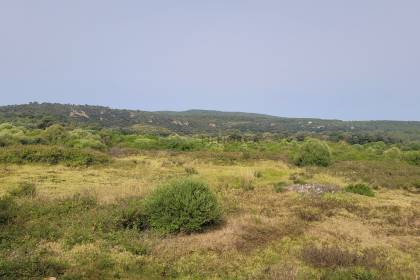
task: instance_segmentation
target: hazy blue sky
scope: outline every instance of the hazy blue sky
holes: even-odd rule
[[[190,0],[147,1],[137,0],[0,0],[0,105],[41,101],[105,105],[113,107],[152,110],[181,110],[193,108],[257,112],[285,116],[351,119],[399,119],[420,120],[420,0],[414,0],[288,0],[253,0]]]

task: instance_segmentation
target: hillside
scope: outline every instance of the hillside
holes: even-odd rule
[[[167,111],[150,112],[146,111],[113,109],[107,107],[86,105],[42,103],[32,103],[21,105],[0,106],[0,122],[10,122],[28,127],[35,127],[44,128],[53,123],[60,123],[64,125],[83,126],[94,128],[131,128],[137,125],[166,130],[170,132],[181,134],[214,134],[212,135],[239,133],[268,133],[287,135],[298,133],[318,134],[339,137],[343,134],[357,135],[358,139],[365,137],[375,137],[386,142],[405,140],[420,140],[420,122],[408,121],[348,121],[299,118],[288,118],[259,114],[236,112],[228,112],[197,110],[192,110],[179,112]]]

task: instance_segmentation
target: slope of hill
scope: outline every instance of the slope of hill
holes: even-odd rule
[[[46,127],[53,123],[60,123],[64,125],[81,126],[86,126],[94,128],[130,128],[135,125],[141,125],[168,130],[175,133],[188,134],[220,134],[243,133],[256,133],[293,134],[297,133],[334,134],[374,134],[388,137],[415,140],[420,139],[420,122],[408,121],[348,121],[305,118],[288,118],[252,113],[211,111],[201,110],[191,110],[179,112],[167,111],[147,112],[149,111],[112,109],[107,107],[97,106],[48,103],[36,103],[4,106],[0,107],[0,122],[11,122],[29,127]]]

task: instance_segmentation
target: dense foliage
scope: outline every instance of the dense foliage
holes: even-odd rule
[[[303,144],[298,153],[295,157],[294,161],[296,165],[301,166],[317,165],[318,166],[327,166],[331,164],[332,159],[332,155],[329,146],[325,143],[315,139],[310,139]]]
[[[345,141],[352,144],[364,144],[372,142],[399,143],[410,143],[415,141],[414,146],[420,147],[420,122],[384,121],[348,121],[294,118],[284,118],[266,115],[246,113],[233,113],[213,111],[193,110],[182,112],[151,112],[131,110],[120,110],[97,106],[42,103],[32,103],[28,104],[0,107],[0,122],[11,122],[16,125],[31,128],[43,129],[55,124],[72,127],[81,127],[93,129],[110,128],[116,128],[138,133],[159,135],[164,136],[173,133],[182,134],[231,135],[235,134],[241,138],[246,134],[251,134],[257,139],[268,133],[280,137],[294,137],[298,139],[307,136],[323,137],[331,141]]]
[[[62,163],[69,165],[90,165],[109,161],[107,153],[113,155],[118,151],[129,151],[166,150],[183,152],[202,151],[210,152],[216,156],[220,153],[229,153],[233,157],[236,153],[243,160],[254,158],[264,158],[289,160],[300,166],[311,165],[319,165],[324,166],[336,161],[352,160],[405,161],[413,165],[420,165],[420,152],[412,142],[405,144],[389,144],[382,142],[369,142],[365,144],[350,144],[344,141],[334,142],[305,137],[297,139],[291,138],[280,138],[272,136],[266,136],[259,138],[254,135],[242,134],[234,134],[227,136],[210,137],[201,135],[181,136],[174,134],[164,136],[144,134],[132,131],[124,131],[112,129],[94,129],[66,127],[55,124],[42,129],[27,128],[3,122],[0,126],[0,162],[9,163],[19,163],[36,162],[53,164]],[[227,159],[225,154],[223,160]]]
[[[164,233],[186,232],[187,233],[199,231],[204,227],[212,224],[216,222],[220,219],[220,209],[216,197],[210,190],[207,185],[201,182],[190,180],[179,180],[159,188],[146,199],[145,206],[145,213],[149,220],[150,226],[155,229]]]
[[[411,151],[406,153],[405,156],[406,161],[410,163],[411,164],[420,166],[420,151]]]
[[[72,148],[65,148],[58,146],[34,145],[27,145],[23,146],[13,146],[0,148],[0,163],[13,163],[17,164],[30,163],[38,163],[55,164],[62,163],[71,166],[83,166],[108,163],[110,159],[108,156],[97,151],[76,149]]]

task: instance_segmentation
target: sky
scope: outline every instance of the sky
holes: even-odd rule
[[[0,0],[0,105],[26,103],[31,101],[102,105],[118,108],[149,110],[213,109],[217,110],[254,112],[289,117],[312,117],[351,120],[393,119],[398,120],[420,120],[420,0],[354,0],[348,1],[326,0],[210,0],[155,0],[151,1],[135,0]]]

